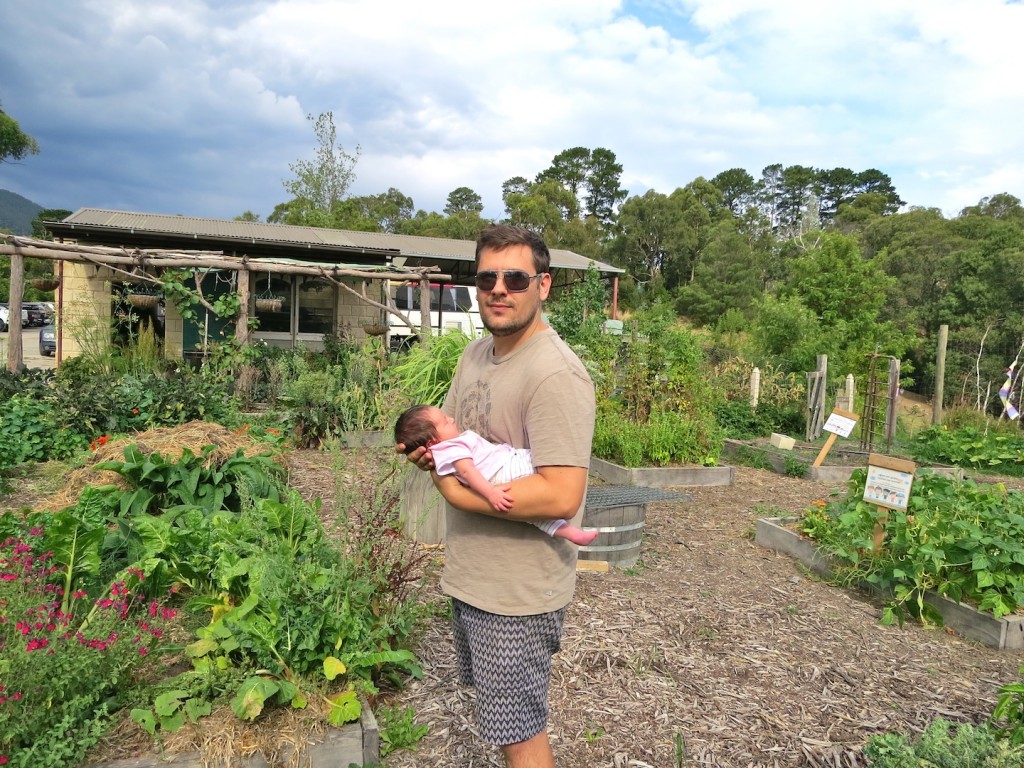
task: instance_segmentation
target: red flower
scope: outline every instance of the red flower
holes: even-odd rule
[[[140,412],[138,408],[133,408],[132,413],[135,415],[139,414],[139,412]]]

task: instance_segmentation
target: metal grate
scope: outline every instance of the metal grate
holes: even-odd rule
[[[589,509],[600,509],[612,507],[644,504],[658,501],[673,500],[689,501],[693,498],[689,494],[667,491],[657,488],[634,486],[610,486],[596,486],[588,488],[585,506]]]

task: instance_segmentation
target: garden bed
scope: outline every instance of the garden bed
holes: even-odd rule
[[[618,485],[628,485],[660,488],[673,487],[718,486],[732,485],[734,481],[734,469],[729,466],[702,467],[698,466],[678,466],[627,468],[592,456],[589,471],[590,475],[606,483]]]
[[[999,650],[1024,650],[1024,615],[1016,614],[997,618],[989,614],[981,612],[969,605],[953,601],[932,592],[926,592],[924,601],[940,613],[945,626],[970,639]],[[822,577],[827,578],[833,573],[834,564],[829,558],[821,553],[815,542],[786,527],[788,523],[795,522],[797,518],[762,518],[757,521],[755,542],[763,547],[791,556]]]
[[[748,441],[726,438],[723,453],[739,462],[774,471],[778,473],[824,483],[846,483],[856,470],[866,466],[869,452],[845,448],[831,448],[822,465],[817,467],[812,466],[821,450],[821,446],[797,443],[792,450],[784,451],[774,447],[766,440]],[[963,470],[957,467],[928,465],[927,469],[959,478],[964,476]]]
[[[311,768],[350,768],[354,766],[370,766],[378,764],[380,742],[377,722],[370,707],[364,704],[359,722],[349,723],[339,728],[329,728],[323,738],[317,740],[309,739],[300,753],[290,744],[281,749],[278,755],[271,759],[260,753],[245,757],[234,757],[230,764],[242,768],[268,768],[279,765],[302,765]],[[140,757],[91,764],[92,768],[159,768],[166,765],[175,768],[205,768],[211,761],[198,751],[192,752],[153,754]]]

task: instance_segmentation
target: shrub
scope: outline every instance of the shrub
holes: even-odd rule
[[[77,764],[106,728],[109,712],[124,705],[135,674],[161,645],[164,623],[175,615],[158,602],[142,600],[123,579],[115,582],[100,597],[91,599],[84,589],[66,595],[59,582],[63,569],[42,547],[44,531],[36,526],[0,543],[0,603],[4,608],[0,634],[0,762],[14,766],[59,766]]]

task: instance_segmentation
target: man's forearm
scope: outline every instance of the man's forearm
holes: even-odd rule
[[[542,467],[534,474],[512,481],[510,493],[516,499],[513,509],[507,512],[496,512],[484,497],[463,485],[453,476],[438,477],[435,472],[431,474],[438,490],[452,506],[465,511],[520,521],[568,519],[574,516],[583,499],[586,487],[586,468],[574,467]]]

